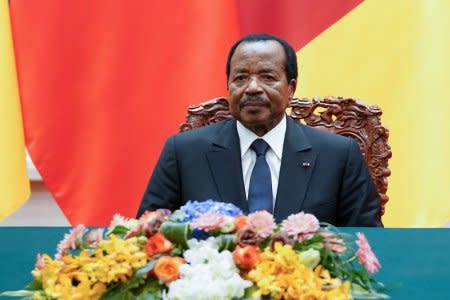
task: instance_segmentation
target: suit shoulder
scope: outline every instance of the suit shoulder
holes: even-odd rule
[[[302,129],[304,133],[307,137],[313,146],[319,146],[322,148],[326,147],[332,149],[338,150],[341,149],[345,152],[348,148],[350,143],[356,142],[352,139],[338,134],[322,130],[316,128],[301,124],[297,123]]]
[[[184,132],[179,133],[172,136],[172,138],[176,139],[177,143],[186,143],[207,142],[211,142],[212,138],[214,138],[221,130],[224,126],[231,125],[228,123],[232,122],[232,119],[228,119],[216,123],[197,128]]]

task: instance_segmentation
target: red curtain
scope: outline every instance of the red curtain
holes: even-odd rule
[[[69,220],[72,224],[83,223],[90,226],[107,224],[115,212],[128,216],[134,216],[146,185],[163,143],[168,136],[177,132],[179,124],[183,122],[188,105],[226,94],[225,61],[229,46],[242,35],[253,32],[267,32],[283,36],[298,50],[362,1],[259,0],[235,1],[224,0],[148,1],[114,1],[44,0],[38,1],[12,0],[11,14],[27,147],[46,185]]]

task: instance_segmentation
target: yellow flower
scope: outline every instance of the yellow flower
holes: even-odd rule
[[[82,300],[99,299],[106,290],[109,283],[120,281],[124,282],[133,274],[134,270],[143,266],[147,263],[147,256],[142,250],[136,238],[132,238],[125,240],[119,239],[113,235],[107,240],[103,240],[96,251],[88,250],[82,250],[78,256],[64,256],[59,260],[54,260],[47,255],[43,258],[45,261],[45,265],[41,270],[35,269],[33,272],[33,276],[42,283],[45,296],[37,293],[32,298],[38,300],[43,299],[78,299]]]
[[[269,295],[277,299],[297,299],[308,300],[319,299],[317,300],[337,299],[341,300],[351,299],[348,282],[343,283],[340,279],[331,277],[328,271],[319,266],[314,271],[302,262],[301,257],[294,251],[290,245],[283,245],[280,243],[276,243],[272,252],[268,247],[261,255],[259,264],[247,274],[247,278],[251,280],[257,285],[260,290],[261,295]]]

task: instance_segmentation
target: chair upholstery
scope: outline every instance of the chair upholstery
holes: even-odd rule
[[[292,99],[287,112],[293,119],[309,126],[355,139],[360,147],[380,196],[381,213],[384,214],[386,204],[389,198],[386,194],[388,185],[387,177],[391,175],[388,166],[388,161],[392,155],[388,142],[389,130],[381,125],[380,117],[383,112],[376,106],[369,106],[356,99],[327,97],[323,99],[316,97],[311,100],[306,98],[300,99]],[[185,123],[180,126],[180,131],[182,132],[231,118],[229,111],[228,103],[226,98],[217,98],[189,107]]]

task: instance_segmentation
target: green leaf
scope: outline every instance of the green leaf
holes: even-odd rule
[[[271,237],[270,236],[260,242],[259,245],[258,244],[260,250],[263,250],[269,246],[271,241]]]
[[[131,291],[126,288],[124,284],[120,284],[109,290],[101,296],[100,300],[130,300],[135,299],[134,295],[131,292]]]
[[[162,299],[162,292],[164,288],[157,280],[153,278],[149,278],[149,279],[144,287],[138,291],[134,291],[136,292],[134,294],[136,299],[140,300],[144,300],[153,299],[158,300]]]
[[[129,230],[130,229],[122,225],[116,225],[111,231],[107,233],[107,237],[108,236],[112,234],[119,235],[125,235]]]
[[[168,219],[169,222],[182,223],[185,217],[182,211],[181,210],[177,210],[172,213],[172,214]]]
[[[142,277],[153,269],[155,264],[156,264],[156,260],[152,260],[149,262],[144,266],[136,271],[135,275],[139,277]]]
[[[305,240],[300,243],[299,242],[295,242],[293,246],[293,249],[297,251],[305,251],[311,248],[313,248],[317,250],[319,250],[323,248],[323,238],[320,234],[316,234],[313,238]]]
[[[125,284],[125,289],[129,289],[128,290],[132,289],[137,288],[145,284],[145,279],[140,276],[138,276],[135,274],[127,280]]]
[[[281,232],[281,228],[282,228],[281,224],[276,224],[276,225],[273,231],[275,233],[280,233]]]
[[[351,287],[351,292],[352,296],[356,299],[391,299],[388,295],[381,293],[376,292],[372,290],[367,290],[360,286],[356,284],[352,284]]]
[[[0,293],[0,297],[14,297],[31,298],[35,292],[36,291],[23,290],[19,290],[17,291],[7,291]]]
[[[170,256],[182,256],[183,252],[183,249],[180,245],[176,245],[172,250],[170,253]]]
[[[135,274],[124,283],[120,282],[109,288],[106,293],[102,295],[101,300],[120,300],[143,299],[162,299],[162,291],[164,288],[155,278],[149,277],[147,281],[140,275]],[[150,268],[151,262],[142,268],[141,267],[142,274],[147,274],[144,272],[144,268]]]
[[[144,291],[143,292],[137,295],[136,294],[134,299],[141,300],[160,300],[164,298],[162,298],[162,294],[161,292],[157,293]]]
[[[190,227],[188,224],[184,223],[178,223],[169,221],[165,221],[161,226],[159,230],[159,231],[163,233],[166,238],[175,244],[181,246],[185,249],[189,248],[188,247],[187,242],[188,237],[190,234]]]
[[[234,236],[234,234],[223,234],[219,236],[219,251],[230,250],[228,251],[233,251],[235,247]]]
[[[245,289],[244,300],[259,299],[260,297],[260,292],[259,288],[255,285],[253,285]]]
[[[43,290],[42,283],[43,282],[36,280],[34,280],[26,286],[27,291],[28,290],[35,291],[39,290]]]

